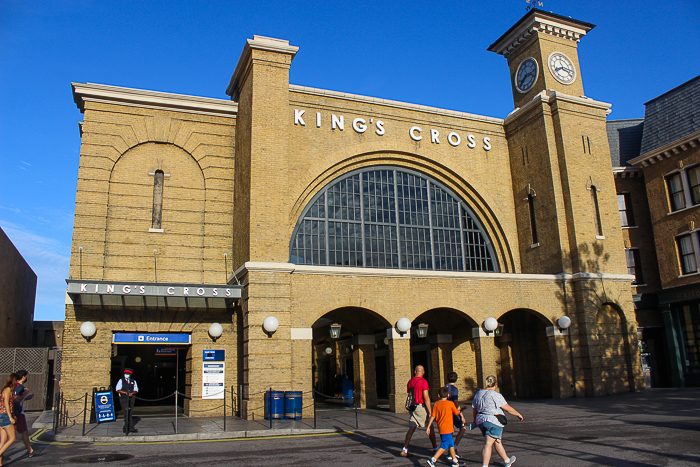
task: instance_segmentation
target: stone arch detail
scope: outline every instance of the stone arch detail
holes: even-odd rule
[[[204,261],[205,201],[205,178],[199,163],[186,151],[174,145],[151,142],[137,145],[125,152],[116,160],[110,173],[108,185],[105,231],[104,280],[121,280],[125,279],[148,282],[203,282]],[[154,232],[150,229],[153,204],[153,175],[158,168],[168,175],[164,184],[162,211],[164,232]],[[189,277],[183,281],[183,273]]]

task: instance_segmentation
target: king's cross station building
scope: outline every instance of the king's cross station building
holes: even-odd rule
[[[659,296],[656,291],[693,282],[681,273],[675,242],[682,242],[685,265],[693,269],[688,251],[700,252],[696,228],[663,212],[656,219],[639,206],[636,226],[621,226],[620,196],[643,204],[651,187],[654,203],[665,204],[667,172],[680,173],[681,191],[688,180],[682,158],[698,160],[697,133],[678,150],[673,139],[613,167],[609,141],[624,146],[616,130],[635,126],[635,121],[614,125],[606,121],[612,105],[585,96],[577,47],[593,24],[533,9],[487,49],[504,57],[509,68],[515,109],[505,119],[289,84],[289,71],[298,48],[284,40],[255,36],[245,44],[226,91],[230,99],[207,98],[87,83],[73,83],[73,96],[83,118],[71,264],[66,297],[62,388],[67,400],[76,399],[93,388],[114,385],[125,367],[133,368],[143,399],[163,399],[178,389],[184,411],[191,416],[221,415],[224,396],[244,419],[263,418],[265,390],[303,392],[304,417],[312,415],[311,395],[336,396],[350,383],[358,406],[403,411],[407,384],[415,365],[424,365],[431,388],[443,386],[448,372],[457,371],[461,397],[469,400],[488,375],[497,375],[501,392],[510,397],[559,398],[597,396],[643,390],[647,385],[639,347],[645,329],[663,351],[658,368],[692,347],[683,344],[682,294]],[[658,222],[668,233],[669,260],[660,279],[650,271],[648,285],[636,282],[633,250],[652,250],[638,262],[651,270],[663,261],[654,254]],[[681,378],[689,369],[679,356],[673,378]],[[685,189],[692,206],[699,179]]]

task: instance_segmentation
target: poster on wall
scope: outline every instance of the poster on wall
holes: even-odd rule
[[[202,399],[224,399],[225,364],[225,362],[203,362],[202,386]]]

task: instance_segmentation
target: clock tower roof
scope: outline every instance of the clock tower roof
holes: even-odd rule
[[[507,57],[516,50],[530,36],[535,33],[543,33],[577,42],[591,30],[595,25],[560,15],[533,8],[486,50],[503,55]]]

